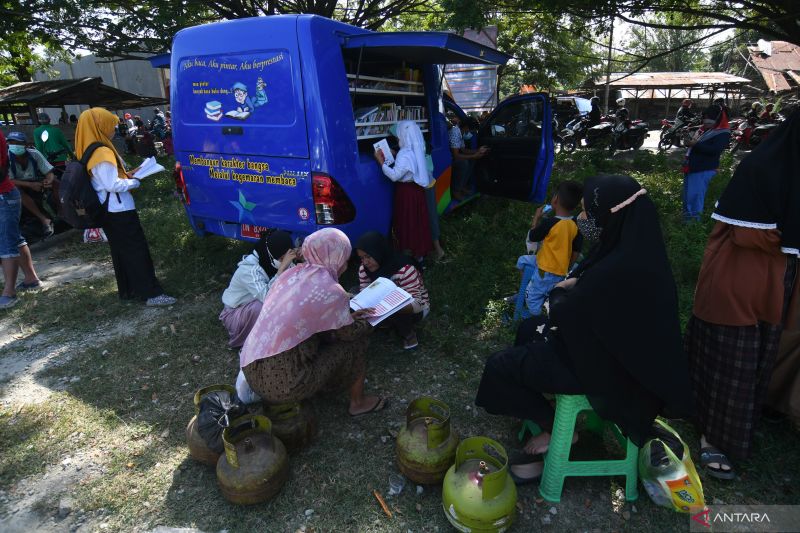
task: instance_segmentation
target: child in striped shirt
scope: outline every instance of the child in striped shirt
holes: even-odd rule
[[[355,248],[361,262],[359,269],[359,283],[361,291],[379,277],[391,279],[396,285],[410,294],[413,299],[410,304],[384,321],[396,330],[403,340],[404,349],[413,349],[419,345],[414,326],[428,315],[430,304],[428,292],[424,285],[422,274],[411,257],[394,252],[385,237],[377,232],[368,232],[360,237]]]

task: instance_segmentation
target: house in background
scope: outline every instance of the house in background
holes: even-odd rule
[[[71,64],[60,62],[53,65],[52,69],[59,74],[53,78],[42,72],[37,72],[33,77],[34,81],[45,81],[51,79],[60,79],[65,80],[92,77],[101,77],[104,84],[129,92],[145,96],[169,99],[169,90],[170,74],[169,69],[154,69],[145,57],[140,60],[121,60],[110,63],[107,58],[99,58],[93,55],[89,55],[75,59]],[[129,112],[134,115],[140,115],[146,121],[152,118],[153,113],[152,108],[119,109],[119,113]],[[69,105],[64,107],[67,115],[73,114],[78,115],[89,107],[85,105]],[[58,123],[60,109],[44,109],[50,116],[52,123]],[[166,105],[161,107],[166,110]]]
[[[750,55],[749,62],[762,76],[768,91],[776,95],[791,94],[800,95],[800,46],[784,41],[770,41],[760,40],[754,45],[748,45],[748,50]]]

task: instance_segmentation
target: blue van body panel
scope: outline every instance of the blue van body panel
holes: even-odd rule
[[[356,208],[353,222],[335,225],[354,241],[363,233],[373,229],[388,235],[391,227],[394,185],[382,173],[372,154],[359,147],[353,115],[353,107],[343,53],[358,54],[358,50],[342,50],[350,46],[378,49],[408,47],[409,54],[433,53],[433,47],[451,47],[438,53],[464,62],[466,55],[474,62],[505,62],[507,56],[451,34],[409,32],[394,34],[376,33],[321,17],[309,15],[281,15],[215,23],[181,30],[175,37],[171,54],[173,127],[173,141],[189,199],[185,207],[191,226],[199,234],[211,233],[237,239],[254,239],[259,229],[281,228],[301,237],[326,226],[317,224],[312,187],[314,173],[330,176],[339,184]],[[417,66],[421,70],[428,116],[439,212],[448,206],[451,164],[447,123],[441,98],[441,67],[429,62]],[[540,154],[540,171],[548,176],[552,158],[552,138],[549,125],[541,151],[550,146],[550,157]]]

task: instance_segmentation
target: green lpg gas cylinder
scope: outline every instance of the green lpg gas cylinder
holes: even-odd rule
[[[514,522],[517,498],[516,487],[508,472],[508,457],[502,446],[494,440],[484,437],[472,437],[462,441],[456,452],[455,463],[448,471],[444,479],[442,493],[444,512],[451,524],[458,530],[464,532],[502,532],[508,529]]]
[[[315,415],[308,405],[297,402],[266,406],[266,414],[272,423],[272,433],[282,441],[289,452],[294,453],[299,451],[310,443],[316,433],[317,426]]]
[[[235,393],[235,387],[224,384],[216,384],[199,389],[194,396],[194,400],[195,414],[189,422],[186,429],[186,435],[187,443],[191,457],[199,462],[212,466],[216,465],[219,458],[220,454],[210,449],[204,440],[199,434],[197,424],[197,418],[200,408],[200,404],[204,396],[209,393],[219,391],[227,391],[232,397]]]
[[[219,458],[216,470],[218,485],[225,498],[234,504],[253,504],[267,501],[278,493],[288,478],[289,473],[288,456],[283,443],[271,433],[271,422],[267,417],[256,415],[246,415],[237,419],[223,431],[224,454]]]
[[[453,464],[459,439],[457,434],[451,427],[449,407],[442,401],[427,397],[420,397],[409,404],[406,413],[406,423],[401,429],[397,438],[396,451],[398,467],[403,474],[414,482],[422,484],[437,484],[441,482],[448,468]]]

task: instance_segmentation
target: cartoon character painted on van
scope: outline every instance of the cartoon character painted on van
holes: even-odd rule
[[[192,95],[211,95],[212,99],[198,99],[198,110],[202,109],[202,113],[208,121],[218,122],[224,117],[240,120],[247,120],[254,111],[269,102],[266,90],[265,76],[271,80],[274,87],[281,89],[281,80],[287,77],[287,58],[281,50],[265,57],[240,57],[234,56],[210,57],[192,57],[181,62],[182,77],[190,79],[190,84],[184,86],[190,89]],[[255,80],[255,93],[250,92],[250,86],[244,80]]]

